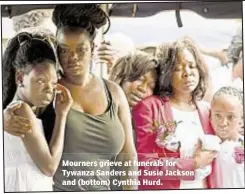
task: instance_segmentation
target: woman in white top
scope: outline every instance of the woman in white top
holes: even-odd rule
[[[211,122],[215,132],[218,137],[222,140],[221,147],[220,151],[216,160],[216,167],[214,176],[218,182],[217,188],[244,188],[244,136],[240,135],[238,131],[240,118],[243,114],[243,97],[241,92],[237,89],[233,87],[221,87],[214,96],[211,105]]]
[[[158,48],[156,53],[159,63],[159,67],[158,71],[159,75],[156,88],[155,95],[149,97],[141,101],[134,107],[132,112],[137,141],[136,145],[139,161],[147,161],[151,157],[160,158],[164,160],[174,160],[176,164],[173,168],[175,172],[187,172],[194,175],[190,177],[178,174],[174,176],[165,175],[163,177],[143,175],[139,177],[143,184],[138,187],[142,190],[149,189],[194,189],[209,188],[209,184],[208,177],[211,172],[211,164],[216,154],[211,150],[207,151],[196,145],[199,145],[199,140],[206,134],[212,134],[211,127],[209,127],[209,109],[205,102],[200,102],[205,94],[207,81],[207,70],[200,54],[196,46],[188,40],[182,41],[181,40],[172,43],[166,44]],[[161,179],[161,185],[156,185],[144,184],[144,179],[153,180]],[[139,167],[142,172],[147,168]],[[196,176],[202,170],[201,176]],[[154,156],[148,156],[151,152]],[[208,166],[208,169],[204,168]]]
[[[26,128],[21,128],[16,125],[15,127],[20,129],[14,131],[20,131],[13,134],[4,131],[4,148],[5,192],[19,192],[42,191],[52,191],[53,182],[52,177],[56,170],[59,163],[63,147],[66,117],[72,103],[72,100],[69,91],[64,87],[57,84],[56,59],[54,51],[50,41],[43,35],[23,32],[16,35],[9,43],[3,56],[3,101],[4,107],[8,106],[18,108],[14,112],[23,117],[22,121],[27,123]],[[56,112],[56,116],[54,129],[49,146],[46,140],[44,134],[41,120],[36,117],[41,108],[44,108],[51,103],[55,96],[54,104]],[[22,131],[30,130],[25,136],[20,135]],[[7,108],[3,111],[10,111],[12,108]],[[29,127],[27,120],[31,121]],[[19,102],[19,106],[15,105]],[[26,120],[23,118],[29,118]]]
[[[184,39],[181,44],[181,40],[172,46],[168,51],[172,57],[166,58],[169,62],[167,61],[164,68],[162,64],[161,72],[167,71],[159,78],[159,87],[163,93],[171,93],[169,100],[174,120],[178,123],[174,135],[175,139],[180,142],[180,146],[179,150],[180,154],[180,158],[186,159],[190,158],[194,158],[197,152],[196,149],[200,139],[205,135],[205,130],[203,127],[200,117],[200,110],[198,110],[197,105],[202,98],[206,91],[208,81],[207,67],[202,58],[201,54],[196,46],[193,42]],[[209,164],[201,165],[195,169],[195,180],[191,181],[186,181],[182,180],[180,183],[180,189],[184,189],[207,188],[206,179],[211,172],[211,160],[209,160]],[[167,85],[167,81],[168,77],[172,88],[171,91]],[[172,76],[163,77],[165,74],[166,76],[171,68]],[[175,64],[171,67],[166,66],[172,64],[170,63]],[[200,163],[206,162],[205,160]],[[208,158],[210,156],[204,156]]]

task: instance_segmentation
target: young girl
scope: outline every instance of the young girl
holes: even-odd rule
[[[98,174],[86,176],[64,176],[63,171],[94,171],[102,169],[110,172],[110,166],[62,166],[62,160],[79,161],[93,161],[99,159],[112,161],[116,160],[123,161],[136,160],[136,153],[133,140],[132,126],[130,118],[130,112],[127,100],[121,88],[114,83],[96,76],[90,72],[91,63],[94,46],[94,40],[97,29],[105,25],[109,19],[106,14],[95,4],[71,4],[67,5],[59,4],[54,9],[52,18],[54,23],[57,27],[56,39],[57,43],[57,54],[62,72],[59,82],[68,88],[72,96],[74,102],[66,119],[66,133],[64,143],[64,150],[60,164],[54,176],[54,191],[60,191],[111,190],[109,183],[113,184],[109,180],[110,177],[105,174]],[[52,132],[52,126],[49,131],[48,126],[53,124],[53,118],[54,108],[49,106],[42,114],[44,129],[48,138]],[[61,184],[65,181],[74,181],[78,181],[82,179],[87,182],[104,180],[101,185],[89,184],[85,184],[67,185]],[[123,190],[137,190],[137,184],[123,185]],[[123,168],[126,172],[130,171],[137,170],[137,167],[124,165]],[[134,179],[135,176],[124,176],[120,175],[127,180]],[[6,114],[12,119],[16,118],[17,114]],[[15,124],[15,122],[8,123],[9,126]]]
[[[5,107],[7,105],[12,106],[20,101],[19,108],[14,112],[30,120],[30,125],[25,128],[15,125],[16,133],[12,135],[5,131],[4,134],[4,150],[5,184],[5,192],[19,192],[42,191],[52,191],[53,182],[52,177],[58,166],[63,148],[66,117],[72,103],[72,99],[68,90],[59,84],[57,87],[56,58],[50,42],[46,40],[40,35],[23,32],[18,34],[11,40],[6,49],[3,58],[3,102]],[[51,140],[49,146],[45,138],[43,128],[42,121],[37,118],[40,108],[44,108],[52,102],[55,96],[54,104],[56,116],[55,120],[55,124]],[[21,138],[17,135],[26,130],[30,131]],[[57,96],[54,95],[57,88]],[[4,111],[9,111],[7,107]]]
[[[213,174],[217,182],[216,188],[244,188],[244,136],[240,135],[238,131],[240,119],[243,114],[243,98],[242,94],[238,89],[231,87],[221,87],[214,96],[211,105],[211,123],[217,136],[222,140],[221,147],[220,151],[216,159]]]

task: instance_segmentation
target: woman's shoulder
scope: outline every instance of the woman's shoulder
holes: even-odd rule
[[[116,83],[110,80],[104,79],[103,79],[105,83],[106,81],[106,83],[111,91],[111,92],[116,93],[117,93],[123,90],[122,89],[122,88]]]
[[[169,99],[166,97],[161,97],[156,95],[152,95],[152,96],[147,97],[142,100],[143,101],[138,102],[136,106],[132,109],[135,110],[136,110],[144,108],[151,110],[153,110],[154,108],[154,110],[158,109],[158,108],[166,103],[168,103]]]
[[[137,104],[153,105],[161,105],[166,103],[170,100],[169,99],[168,97],[161,97],[156,95],[152,95],[150,96],[145,98]]]
[[[126,95],[121,86],[114,82],[110,80],[105,80],[106,83],[111,94],[113,101],[118,104],[122,104],[124,105],[128,104],[127,98]]]

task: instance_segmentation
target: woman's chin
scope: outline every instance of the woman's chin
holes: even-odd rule
[[[76,68],[72,69],[73,68],[69,69],[68,69],[66,73],[66,75],[70,76],[69,77],[82,75],[83,73],[83,69],[81,68],[74,69]]]
[[[196,88],[196,86],[192,85],[194,86],[187,86],[183,87],[183,90],[186,92],[193,93]]]
[[[37,106],[37,107],[42,108],[50,104],[52,102],[49,100],[43,100],[39,102]]]

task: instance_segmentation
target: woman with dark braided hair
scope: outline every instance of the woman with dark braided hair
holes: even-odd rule
[[[54,186],[55,191],[111,190],[109,182],[110,176],[120,176],[121,180],[116,179],[110,183],[115,185],[121,181],[124,181],[123,189],[127,190],[138,189],[135,184],[125,184],[130,178],[134,180],[135,178],[128,175],[128,170],[135,170],[135,167],[123,167],[122,173],[116,174],[106,162],[110,162],[115,160],[123,162],[138,159],[134,145],[132,127],[129,106],[125,95],[120,86],[112,82],[100,78],[90,73],[89,68],[91,63],[94,44],[93,42],[96,35],[96,30],[105,25],[108,18],[106,14],[95,4],[80,4],[60,5],[55,7],[53,14],[53,21],[57,28],[56,38],[57,44],[57,54],[61,68],[61,78],[59,82],[69,89],[74,102],[68,114],[66,122],[66,131],[63,155],[59,166],[54,178],[55,185]],[[52,120],[50,119],[54,114],[51,106],[43,117],[52,125]],[[67,176],[66,172],[83,173],[87,172],[87,175],[75,176]],[[74,180],[75,179],[76,185],[65,185]],[[87,184],[79,184],[81,179]],[[103,168],[99,164],[105,163]],[[79,164],[82,162],[88,165]]]
[[[9,43],[4,53],[3,58],[3,107],[10,106],[4,110],[4,119],[6,119],[5,115],[9,116],[9,111],[12,105],[19,108],[14,111],[19,117],[14,117],[13,125],[4,125],[4,148],[5,178],[5,192],[19,192],[42,191],[52,191],[53,182],[52,177],[58,166],[61,156],[63,148],[65,127],[65,120],[72,103],[72,99],[69,91],[61,85],[57,85],[56,58],[53,48],[47,37],[36,34],[32,34],[23,32],[16,35]],[[51,134],[51,141],[48,145],[43,131],[43,125],[41,120],[37,118],[39,111],[52,103],[54,96],[56,101],[54,103],[56,116],[54,119],[54,128]],[[20,120],[22,125],[17,125]],[[5,127],[10,127],[9,132]],[[25,136],[20,135],[25,131]],[[23,122],[28,125],[23,125]]]
[[[108,18],[106,14],[95,4],[81,4],[77,5],[57,5],[53,13],[53,21],[57,28],[57,48],[59,60],[63,71],[63,76],[60,82],[70,89],[74,102],[67,119],[67,130],[65,142],[64,152],[62,160],[74,162],[79,161],[112,161],[117,160],[122,161],[135,159],[136,153],[134,145],[129,107],[125,96],[121,88],[113,82],[102,79],[90,74],[89,69],[92,60],[91,56],[93,51],[94,45],[93,41],[96,35],[96,30],[105,25]],[[91,167],[87,166],[73,167],[61,164],[55,176],[55,190],[59,191],[63,190],[68,191],[95,190],[109,190],[110,186],[107,181],[109,176],[105,176],[95,173],[99,170],[107,171],[111,169],[108,165],[101,169],[100,165]],[[62,170],[74,171],[72,170],[93,171],[92,175],[88,176],[82,176],[83,180],[89,183],[86,185],[64,186],[62,182],[70,179],[70,177],[65,177]],[[126,185],[123,189],[134,189],[134,186]],[[122,179],[128,179],[127,175],[121,175]],[[101,182],[97,185],[93,185],[92,181]],[[123,169],[127,172],[129,168]]]

